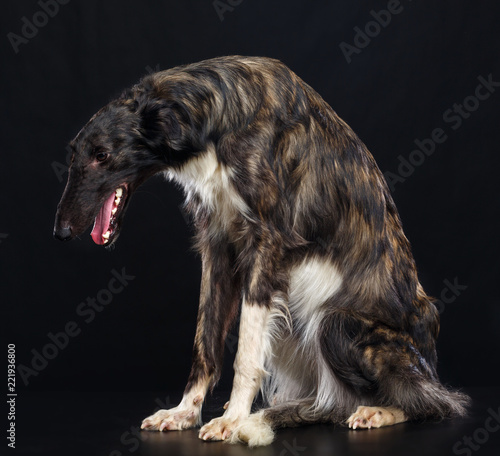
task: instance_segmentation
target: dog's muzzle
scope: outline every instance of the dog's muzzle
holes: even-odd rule
[[[55,238],[62,241],[66,241],[71,239],[72,231],[71,227],[68,225],[64,226],[60,225],[59,226],[55,226],[54,229],[53,234]]]

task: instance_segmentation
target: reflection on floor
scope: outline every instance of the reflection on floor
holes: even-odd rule
[[[156,409],[173,407],[181,396],[149,393],[95,393],[19,392],[17,399],[16,449],[12,454],[111,456],[145,455],[152,456],[210,456],[214,455],[295,456],[321,455],[336,456],[351,455],[355,456],[368,455],[436,456],[457,455],[500,456],[500,389],[486,388],[466,389],[475,401],[469,417],[464,419],[422,424],[406,423],[387,428],[355,431],[342,427],[316,425],[279,431],[272,446],[252,450],[245,447],[217,442],[202,442],[197,437],[197,430],[177,432],[147,432],[139,430],[141,420]],[[218,393],[208,401],[204,409],[204,421],[221,414],[227,395]]]

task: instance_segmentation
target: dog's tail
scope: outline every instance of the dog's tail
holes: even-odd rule
[[[299,426],[305,424],[324,423],[345,424],[348,414],[346,410],[325,411],[321,412],[314,406],[314,398],[287,402],[279,405],[266,408],[252,414],[238,425],[233,431],[227,442],[232,443],[243,443],[251,447],[270,445],[274,439],[274,431],[279,428]],[[404,403],[400,404],[409,418],[419,420],[423,419],[438,420],[451,417],[464,416],[471,399],[464,393],[449,390],[439,383],[434,383],[431,387],[427,385],[426,396],[405,393],[401,394]]]
[[[386,402],[402,409],[409,420],[420,421],[439,421],[443,419],[466,416],[471,400],[469,396],[459,391],[448,389],[443,385],[437,381],[422,381],[415,385],[408,385],[403,382],[395,382],[390,387],[391,390],[387,396]],[[383,396],[385,391],[381,391]]]

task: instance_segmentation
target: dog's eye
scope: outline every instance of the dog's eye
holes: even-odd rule
[[[95,156],[97,161],[102,162],[106,160],[108,156],[108,154],[104,152],[100,151],[96,151],[96,152]]]

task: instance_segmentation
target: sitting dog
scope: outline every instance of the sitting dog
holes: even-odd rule
[[[71,143],[73,154],[66,187],[57,211],[54,236],[66,241],[84,232],[94,222],[91,236],[96,244],[110,247],[117,240],[127,206],[134,191],[150,176],[161,173],[182,186],[196,233],[196,246],[202,261],[202,280],[192,367],[181,403],[171,410],[161,410],[143,421],[142,429],[165,431],[185,429],[200,425],[203,400],[219,379],[226,335],[240,315],[239,339],[232,392],[224,414],[201,427],[198,435],[204,440],[224,440],[256,446],[272,443],[275,428],[322,422],[346,424],[353,429],[375,428],[413,420],[433,420],[465,414],[468,396],[445,388],[437,378],[435,342],[439,331],[439,313],[419,282],[409,243],[403,232],[398,212],[375,160],[353,131],[312,88],[278,60],[235,56],[212,59],[151,74],[96,113]],[[268,407],[251,414],[252,403],[260,389]]]

